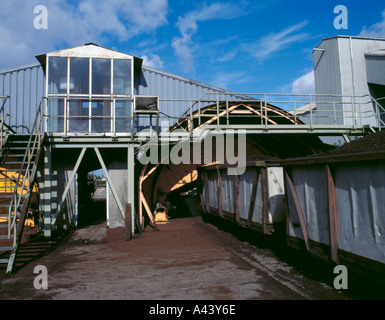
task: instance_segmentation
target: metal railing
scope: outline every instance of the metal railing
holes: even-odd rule
[[[5,111],[5,105],[7,101],[10,97],[8,96],[0,96],[0,99],[3,99],[2,105],[0,111],[0,119],[1,123],[0,130],[0,150],[2,150],[6,140],[7,134],[9,132],[9,128],[6,124],[6,120],[9,116],[9,114],[6,114]],[[4,130],[6,126],[7,130]]]
[[[347,130],[355,130],[359,131],[365,127],[374,127],[380,130],[385,126],[385,109],[380,103],[383,98],[376,100],[369,95],[358,96],[319,94],[246,93],[219,92],[207,92],[197,99],[159,99],[159,113],[157,121],[166,120],[173,125],[189,120],[189,128],[180,127],[187,131],[192,131],[206,122],[208,118],[215,118],[214,122],[210,120],[206,128],[229,128],[234,127],[267,131],[276,129],[281,130],[287,128],[287,132],[294,132],[293,127],[310,131],[317,129],[328,133],[328,129],[340,131]],[[46,100],[51,104],[47,109],[46,131],[61,133],[65,136],[72,133],[109,133],[113,135],[123,133],[129,135],[134,132],[133,127],[138,130],[146,126],[155,127],[150,121],[141,126],[138,119],[133,124],[132,107],[132,98],[89,98],[69,97],[50,97]],[[106,106],[103,115],[93,114],[94,106],[88,107],[85,115],[70,111],[70,104],[79,101],[94,104],[101,102]],[[231,107],[240,102],[253,104],[253,112],[244,112],[236,111]],[[232,124],[234,118],[248,118],[247,123],[240,127]],[[118,101],[126,103],[125,109],[120,115],[116,106]],[[277,119],[288,118],[289,123],[281,124]],[[102,124],[102,129],[97,129],[96,124]],[[176,114],[175,110],[184,110],[184,112]],[[173,115],[164,110],[173,110]],[[220,121],[223,117],[227,121]],[[55,106],[56,111],[52,112]]]
[[[34,121],[20,168],[18,172],[8,212],[8,238],[11,238],[11,233],[13,236],[13,246],[7,269],[7,273],[11,272],[13,265],[15,256],[19,245],[25,216],[29,203],[29,199],[34,183],[35,176],[37,171],[38,160],[37,153],[41,151],[44,136],[42,128],[43,119],[42,110],[43,101],[46,99],[42,98],[37,111],[36,117]],[[21,203],[24,207],[20,210]],[[26,199],[22,202],[24,195]]]
[[[378,102],[380,101],[384,101],[385,103],[385,97],[379,98],[380,99],[375,99],[371,96],[369,96],[373,102],[375,107],[375,111],[377,119],[377,126],[381,132],[381,127],[385,127],[385,108]]]
[[[318,94],[308,94],[250,93],[238,94],[237,97],[244,97],[236,100],[223,98],[224,96],[229,95],[234,96],[234,93],[210,93],[204,94],[198,99],[189,104],[189,107],[180,115],[179,120],[184,120],[188,119],[192,125],[196,119],[199,127],[201,123],[202,116],[209,116],[215,117],[215,125],[218,127],[231,127],[230,121],[231,117],[235,117],[240,118],[245,117],[249,118],[250,125],[245,127],[254,127],[263,126],[266,130],[273,129],[275,125],[279,126],[274,119],[282,118],[282,114],[273,108],[276,107],[286,112],[285,116],[292,120],[292,126],[298,127],[302,126],[312,130],[318,127],[329,128],[351,128],[352,130],[368,126],[375,127],[379,130],[385,126],[385,109],[379,102],[385,98],[375,99],[369,95],[357,96],[340,95]],[[228,105],[247,103],[254,104],[255,112],[250,112],[243,115],[238,113],[236,116],[232,115]],[[207,112],[207,106],[214,106],[216,113],[212,112],[210,116]],[[219,121],[221,115],[225,116],[227,121],[225,125]]]
[[[94,97],[90,98],[74,96],[50,96],[45,98],[47,102],[45,117],[46,117],[45,126],[47,132],[56,132],[61,133],[65,136],[71,133],[81,133],[85,134],[92,133],[104,133],[131,132],[131,117],[132,98],[122,97]],[[123,115],[118,112],[122,110]],[[125,110],[130,110],[128,114]]]

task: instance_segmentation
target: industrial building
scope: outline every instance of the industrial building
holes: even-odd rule
[[[347,125],[366,125],[374,127],[381,127],[380,121],[385,121],[384,116],[380,117],[373,114],[372,97],[384,108],[384,90],[385,80],[383,76],[385,45],[385,39],[379,39],[343,36],[323,39],[313,52],[315,84],[315,90],[318,102],[317,107],[313,112],[318,114],[317,121],[330,124]],[[324,140],[329,143],[340,145],[345,142],[341,137]],[[339,100],[331,103],[326,95],[332,94],[341,96]],[[362,115],[357,118],[357,114]]]
[[[145,219],[156,229],[156,209],[176,209],[183,196],[192,215],[200,205],[204,212],[211,213],[267,234],[274,233],[276,224],[286,224],[292,209],[287,194],[287,167],[296,162],[284,162],[290,159],[304,157],[330,151],[334,147],[324,143],[325,139],[338,139],[346,141],[380,131],[384,125],[384,110],[382,96],[384,82],[382,70],[385,64],[381,50],[385,49],[385,40],[337,37],[323,40],[313,53],[316,85],[316,94],[298,96],[261,93],[250,94],[236,93],[145,66],[139,58],[92,44],[48,53],[37,56],[38,63],[7,70],[0,71],[0,94],[2,101],[1,165],[3,177],[1,250],[10,256],[0,261],[8,265],[7,272],[12,272],[26,217],[33,203],[40,219],[40,230],[48,238],[57,229],[76,228],[79,219],[88,209],[87,173],[102,168],[107,181],[106,220],[109,228],[124,226],[131,235],[145,226]],[[245,151],[234,158],[242,163],[243,170],[231,172],[235,165],[228,152],[223,158],[218,153],[230,139],[235,143],[229,147],[239,150],[244,141]],[[175,156],[180,162],[162,162],[163,156],[171,154],[179,143],[182,151],[189,155],[182,161],[178,151]],[[146,151],[155,145],[158,162],[144,163]],[[198,149],[210,151],[196,158],[193,151]]]

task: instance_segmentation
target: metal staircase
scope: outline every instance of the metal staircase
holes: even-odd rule
[[[42,122],[41,103],[30,135],[18,135],[5,124],[7,116],[4,112],[4,108],[1,109],[1,139],[0,162],[0,257],[1,255],[0,263],[7,265],[6,272],[11,273],[15,264],[15,260],[22,237],[25,222],[31,198],[33,192],[41,153],[45,135],[42,132],[41,128]]]

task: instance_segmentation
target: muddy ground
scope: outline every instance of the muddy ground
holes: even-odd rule
[[[61,236],[57,241],[46,242],[35,239],[29,245],[31,252],[40,250],[44,253],[21,266],[15,275],[0,279],[0,300],[16,299],[81,300],[231,300],[340,300],[377,298],[370,287],[358,290],[338,291],[333,288],[332,282],[334,277],[331,267],[313,261],[301,259],[282,247],[278,250],[264,239],[243,230],[235,229],[214,219],[204,220],[200,217],[173,219],[167,224],[159,225],[160,232],[147,227],[141,236],[125,242],[123,228],[107,229],[105,221],[76,230],[69,238]],[[37,275],[33,272],[36,265],[46,266],[48,273],[48,289],[35,289],[34,280]]]

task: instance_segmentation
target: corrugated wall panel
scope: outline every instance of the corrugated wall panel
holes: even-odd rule
[[[227,170],[221,172],[222,186],[222,209],[227,212],[233,214],[230,216],[234,217],[236,212],[236,199],[237,195],[236,191],[235,176],[231,176],[227,175]]]
[[[341,99],[334,98],[335,101],[342,100],[343,104],[336,103],[337,122],[333,117],[333,105],[318,103],[316,112],[319,117],[317,124],[338,124],[350,125],[354,122],[357,126],[367,124],[374,126],[376,125],[373,109],[373,105],[368,96],[369,92],[365,60],[365,54],[381,49],[385,49],[385,41],[382,39],[376,39],[353,37],[340,36],[338,37],[324,39],[317,49],[313,52],[315,76],[315,88],[316,94],[333,94],[347,96]],[[323,97],[318,99],[329,101],[333,99]],[[352,101],[355,105],[353,110]],[[355,96],[354,100],[351,96]]]
[[[306,168],[296,167],[292,169],[293,182],[297,193],[304,216],[310,239],[319,243],[329,244],[328,208],[327,207],[327,186],[326,175],[322,166],[313,166],[310,168]],[[289,217],[290,217],[289,230],[289,235],[302,239],[304,239],[297,211],[292,200],[292,196],[289,191],[288,197]]]
[[[156,95],[160,97],[160,111],[167,115],[161,115],[161,120],[170,120],[170,126],[174,124],[179,116],[188,109],[191,103],[201,98],[206,92],[217,93],[225,92],[226,90],[218,88],[175,75],[170,74],[162,71],[143,66],[141,75],[141,79],[138,91],[138,95]],[[139,122],[139,126],[146,126],[149,122],[144,119]],[[205,97],[214,101],[216,100],[215,94]],[[222,95],[219,99],[228,99],[231,97]],[[199,105],[195,104],[192,110],[197,110]],[[231,99],[235,100],[239,98],[234,97]],[[170,101],[175,99],[181,101]],[[208,103],[200,105],[202,107]]]
[[[2,95],[11,97],[6,105],[6,110],[10,115],[10,124],[16,129],[18,133],[28,133],[33,124],[38,106],[44,94],[45,77],[42,68],[39,63],[24,66],[0,71],[0,91]],[[199,100],[205,92],[220,93],[226,91],[221,89],[162,71],[143,66],[141,73],[139,83],[136,87],[139,95],[155,95],[160,97],[160,111],[166,115],[161,115],[161,120],[169,120],[171,127],[181,114],[188,109],[191,101]],[[137,124],[139,127],[148,127],[150,123],[149,117],[145,116],[138,120]],[[215,100],[216,95],[210,95],[208,98]],[[178,99],[187,101],[164,101],[169,99],[172,100]],[[229,96],[221,96],[220,99],[229,99]],[[199,105],[195,105],[193,110],[197,110]],[[155,119],[153,119],[153,125],[155,125]],[[238,99],[234,96],[233,100]],[[202,108],[205,104],[200,105]]]
[[[385,165],[379,162],[375,164],[370,163],[366,164],[346,164],[335,167],[336,194],[339,240],[340,248],[347,251],[385,264],[385,217],[384,213],[385,203],[385,189],[384,185],[385,175]]]
[[[341,95],[342,90],[341,85],[340,63],[338,47],[338,38],[323,41],[319,48],[325,51],[314,51],[313,56],[314,61],[315,83],[315,93],[320,94]],[[326,104],[318,103],[317,106],[315,121],[313,124],[343,124],[342,113],[338,112],[342,110],[342,104],[337,103],[335,106],[337,116],[336,119],[332,118],[334,114],[331,110],[335,107],[331,104],[325,103]],[[341,101],[341,99],[322,97],[318,97],[316,101]]]
[[[206,195],[208,196],[206,199],[208,206],[218,209],[218,180],[217,182],[218,176],[216,171],[208,171],[207,174],[207,191]]]
[[[261,178],[259,178],[258,181],[256,195],[253,212],[252,211],[251,221],[258,224],[262,224],[263,222],[263,202],[262,185]]]
[[[0,72],[0,85],[1,95],[10,97],[5,106],[5,112],[10,115],[8,122],[17,133],[24,134],[29,133],[30,130],[34,122],[38,106],[44,94],[44,74],[40,65],[38,63],[20,67],[1,71]]]
[[[256,171],[255,170],[251,170],[248,168],[245,172],[244,174],[240,175],[239,179],[240,179],[239,183],[240,193],[240,217],[243,219],[247,220],[250,206],[250,202],[252,197],[252,189],[254,177],[256,173]]]

